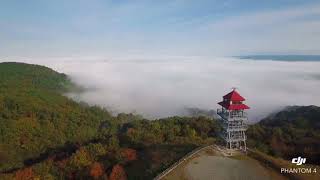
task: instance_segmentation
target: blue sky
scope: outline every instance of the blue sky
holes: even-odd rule
[[[0,0],[0,58],[30,58],[37,57],[41,58],[58,57],[98,57],[163,56],[210,56],[254,54],[320,54],[320,1],[296,0],[270,0],[266,1],[240,0],[219,1],[211,0],[184,0],[138,1],[132,0],[128,1],[120,0],[109,1],[105,0],[32,0],[25,1],[16,0]]]

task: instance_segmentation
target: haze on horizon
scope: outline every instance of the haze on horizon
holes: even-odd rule
[[[73,81],[89,89],[85,93],[73,95],[77,98],[93,104],[97,104],[120,111],[141,113],[147,116],[160,117],[179,114],[184,107],[215,108],[216,102],[234,86],[240,87],[238,91],[248,98],[248,103],[252,108],[252,118],[256,119],[287,105],[319,105],[318,87],[320,87],[319,62],[285,62],[238,60],[230,56],[258,54],[320,54],[320,3],[315,0],[272,0],[268,1],[236,0],[217,1],[209,0],[194,1],[188,0],[157,1],[137,0],[130,1],[80,0],[60,0],[50,1],[32,0],[28,1],[4,0],[0,7],[0,61],[20,61],[46,65],[71,76]]]

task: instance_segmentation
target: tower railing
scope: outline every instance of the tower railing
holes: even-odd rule
[[[230,112],[226,110],[222,109],[217,109],[217,114],[221,116],[221,117],[225,119],[229,119],[231,120],[237,118],[247,118],[247,113],[243,111],[237,112],[234,111]]]
[[[238,130],[243,130],[244,131],[248,129],[248,125],[244,124],[240,125],[230,125],[227,124],[223,125],[224,130],[225,129],[228,129],[229,131]]]

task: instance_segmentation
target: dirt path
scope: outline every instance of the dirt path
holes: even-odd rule
[[[162,179],[171,180],[177,180],[181,179],[186,180],[248,180],[246,179],[255,180],[272,180],[277,179],[282,180],[287,179],[276,172],[263,166],[257,161],[251,158],[240,153],[234,152],[232,156],[222,148],[212,147],[212,148],[201,151],[194,156],[194,157],[180,165]]]

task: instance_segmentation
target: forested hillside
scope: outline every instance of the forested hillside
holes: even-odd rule
[[[61,95],[61,93],[66,91],[72,84],[64,74],[60,74],[48,68],[40,66],[17,63],[0,63],[0,135],[0,170],[2,171],[23,166],[23,162],[30,158],[36,157],[52,148],[56,148],[63,145],[68,142],[85,142],[90,140],[97,135],[99,125],[103,121],[110,118],[109,113],[102,109],[95,107],[82,106]]]
[[[312,106],[293,106],[264,119],[258,123],[250,127],[247,132],[249,144],[252,148],[256,148],[261,151],[277,157],[281,157],[290,160],[294,157],[302,156],[307,158],[308,163],[319,164],[320,160],[320,107]]]
[[[86,105],[85,103],[78,103],[62,95],[74,86],[68,79],[66,75],[58,73],[48,68],[42,66],[19,63],[0,63],[0,179],[24,179],[29,178],[52,179],[95,179],[99,178],[122,179],[150,179],[162,170],[191,150],[202,145],[215,142],[220,128],[216,121],[205,117],[175,117],[157,120],[147,120],[138,115],[122,113],[113,117],[108,111],[99,107]]]

